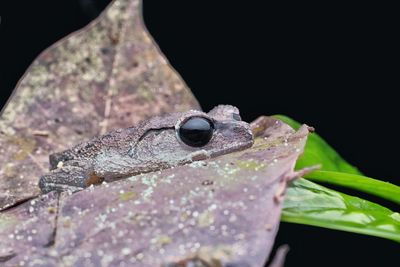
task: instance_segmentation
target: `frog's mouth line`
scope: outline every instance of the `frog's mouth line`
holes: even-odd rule
[[[217,151],[212,153],[212,156],[215,157],[227,154],[241,150],[243,150],[252,147],[254,140],[249,140],[248,142],[230,146],[230,147],[223,151]]]

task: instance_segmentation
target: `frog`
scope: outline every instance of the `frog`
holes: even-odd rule
[[[197,110],[191,110],[184,112],[176,112],[153,117],[127,128],[117,129],[78,144],[69,149],[49,155],[50,171],[41,176],[39,180],[39,186],[43,194],[53,191],[61,192],[63,191],[76,192],[95,185],[112,182],[144,173],[152,172],[207,159],[248,148],[253,145],[254,138],[249,124],[242,120],[237,107],[229,105],[218,105],[207,113]]]

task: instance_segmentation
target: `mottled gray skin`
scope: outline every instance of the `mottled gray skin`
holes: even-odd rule
[[[253,136],[249,124],[240,120],[239,111],[235,106],[221,105],[212,109],[209,113],[193,110],[182,113],[174,113],[163,116],[154,117],[133,127],[113,131],[105,135],[96,137],[89,141],[80,144],[68,150],[50,155],[51,171],[40,178],[39,185],[43,193],[55,190],[59,191],[68,190],[76,191],[91,185],[104,182],[109,182],[133,175],[154,171],[205,159],[251,147],[253,143]],[[177,131],[182,123],[194,116],[199,116],[207,118],[213,121],[215,129],[211,139],[204,147],[192,147],[185,144],[180,140]]]

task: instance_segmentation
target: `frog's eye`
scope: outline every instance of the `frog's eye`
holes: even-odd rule
[[[202,117],[192,117],[187,120],[179,127],[178,132],[179,138],[186,144],[193,147],[201,147],[207,144],[211,139],[213,134],[214,128],[212,121],[206,118]]]

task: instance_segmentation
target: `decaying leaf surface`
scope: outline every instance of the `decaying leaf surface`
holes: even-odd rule
[[[0,263],[16,255],[20,255],[35,248],[46,247],[50,246],[53,240],[57,213],[58,209],[58,196],[53,192],[46,195],[43,195],[30,201],[24,203],[16,208],[5,211],[0,214]]]
[[[7,105],[2,112],[0,120],[0,210],[26,199],[38,195],[39,191],[37,184],[39,176],[48,169],[48,155],[53,152],[62,150],[80,141],[116,128],[131,126],[139,121],[155,115],[177,111],[185,111],[192,108],[199,109],[198,103],[179,76],[170,66],[160,52],[145,29],[141,12],[141,0],[116,0],[103,12],[101,16],[82,30],[72,34],[49,48],[36,59],[19,83]]]
[[[89,262],[94,266],[118,266],[123,262],[132,266],[191,266],[182,264],[188,261],[201,262],[205,266],[263,266],[270,252],[278,228],[283,195],[288,181],[300,175],[293,170],[297,158],[303,150],[308,134],[307,127],[302,127],[296,134],[287,124],[266,117],[252,125],[258,136],[253,147],[249,149],[215,158],[157,172],[140,175],[116,182],[89,188],[74,194],[63,193],[59,200],[59,208],[55,219],[56,227],[54,233],[47,246],[29,246],[28,237],[23,233],[19,239],[9,238],[8,248],[14,249],[24,245],[24,252],[14,254],[3,263],[7,266],[14,266],[22,261],[28,266],[35,264],[42,266],[86,266]],[[3,220],[8,220],[8,213],[15,214],[15,210],[25,210],[31,208],[27,203],[9,210],[3,215]],[[263,131],[256,131],[260,122],[266,123],[267,129]],[[17,227],[24,222],[17,218],[13,227]],[[37,226],[32,222],[31,231]]]
[[[39,196],[38,179],[48,168],[48,155],[111,129],[130,126],[151,116],[199,107],[197,102],[178,75],[173,71],[150,38],[143,25],[139,0],[115,0],[98,19],[82,30],[64,39],[48,49],[37,58],[18,85],[0,118],[0,211],[0,266],[118,266],[122,263],[134,266],[189,266],[191,261],[203,266],[263,266],[270,252],[278,228],[283,195],[288,181],[301,174],[293,170],[296,160],[303,149],[308,132],[305,126],[296,133],[287,125],[265,116],[253,124],[253,129],[258,137],[254,146],[250,149],[205,161],[138,176],[84,190],[75,194],[64,193],[60,195],[53,193]]]

